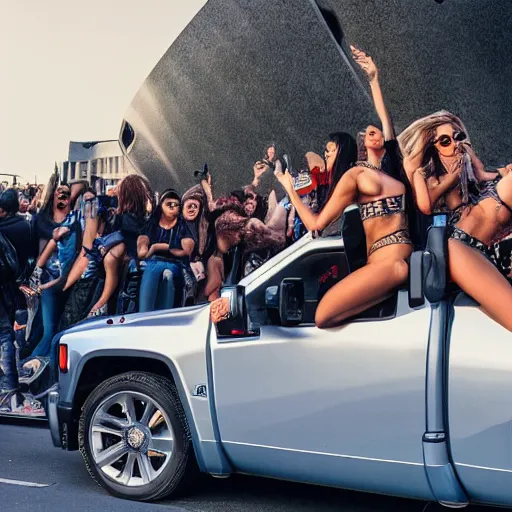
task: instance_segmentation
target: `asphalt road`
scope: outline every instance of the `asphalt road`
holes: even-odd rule
[[[110,496],[93,482],[89,476],[78,452],[67,453],[52,446],[46,423],[22,422],[0,418],[0,511],[5,512],[29,512],[66,510],[70,512],[82,511],[123,512],[155,511],[170,512],[394,512],[422,512],[428,504],[422,502],[372,495],[251,477],[236,476],[226,480],[216,480],[207,476],[199,484],[193,494],[175,501],[168,501],[157,504],[145,504],[121,500]],[[13,480],[45,485],[45,487],[29,487],[13,484]],[[473,512],[491,512],[496,509],[480,507],[471,507],[465,510]],[[425,512],[438,512],[445,509],[430,503]]]

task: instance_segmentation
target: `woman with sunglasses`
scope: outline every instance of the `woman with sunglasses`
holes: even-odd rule
[[[180,196],[172,189],[167,189],[161,196],[160,201],[153,213],[144,234],[138,237],[137,244],[137,252],[139,259],[146,261],[146,266],[142,278],[139,295],[139,312],[145,312],[173,308],[176,302],[176,291],[184,290],[183,271],[187,271],[190,267],[190,258],[195,246],[193,236],[184,220],[180,216]]]
[[[47,357],[50,352],[52,339],[56,333],[58,324],[64,308],[65,296],[63,291],[64,281],[60,279],[67,271],[73,262],[81,241],[81,234],[75,229],[80,228],[78,217],[74,215],[70,215],[72,202],[76,199],[78,189],[75,185],[72,189],[68,184],[60,183],[58,175],[54,174],[50,179],[45,192],[42,206],[40,210],[32,219],[32,231],[36,245],[35,253],[43,268],[36,267],[32,276],[30,285],[32,289],[39,291],[42,283],[44,285],[56,279],[63,286],[51,286],[42,290],[40,299],[41,309],[41,320],[35,320],[29,344],[40,338],[33,352],[34,356]],[[57,250],[57,244],[53,242],[53,233],[60,228],[67,228],[68,232],[73,230],[73,236],[69,238],[60,256]]]
[[[413,190],[418,208],[426,215],[447,214],[449,226],[454,226],[463,216],[470,201],[471,182],[476,185],[480,182],[494,179],[496,174],[487,172],[473,150],[464,125],[458,117],[446,111],[440,111],[415,121],[401,133],[398,139],[404,159],[404,167]]]
[[[510,224],[512,217],[512,175],[506,169],[502,170],[503,178],[497,181],[495,173],[486,172],[481,162],[476,156],[472,149],[460,119],[446,111],[442,111],[416,121],[398,137],[405,159],[404,164],[415,193],[418,206],[425,214],[448,213],[448,224],[450,228],[448,249],[450,276],[459,287],[481,304],[483,310],[505,328],[512,331],[512,288],[505,277],[497,268],[491,244]],[[470,197],[470,181],[482,187],[482,193]]]

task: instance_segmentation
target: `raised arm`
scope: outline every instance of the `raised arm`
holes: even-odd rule
[[[201,181],[201,185],[206,196],[208,205],[208,209],[211,213],[212,212],[214,211],[216,207],[215,202],[213,198],[211,180],[211,175],[208,174],[208,176],[207,180],[203,180]]]
[[[70,204],[74,207],[75,203],[77,199],[83,192],[88,185],[88,181],[86,180],[80,180],[72,183],[70,187]]]
[[[314,214],[302,201],[300,197],[294,188],[292,179],[288,171],[284,173],[276,173],[276,177],[285,189],[298,215],[308,230],[311,231],[321,230],[327,227],[335,220],[341,216],[346,207],[355,202],[357,195],[357,175],[363,170],[359,168],[352,168],[344,174],[336,186],[331,196],[323,208],[318,214]]]
[[[384,137],[386,141],[395,139],[395,134],[390,115],[386,107],[383,96],[378,77],[378,69],[371,56],[351,45],[352,55],[357,64],[361,67],[368,77],[374,105],[377,114],[382,125]]]

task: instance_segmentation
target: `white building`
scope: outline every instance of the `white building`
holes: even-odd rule
[[[116,185],[123,177],[136,172],[130,162],[122,152],[118,140],[108,140],[106,141],[76,142],[71,141],[69,145],[68,161],[62,163],[61,170],[61,180],[67,182],[79,179],[86,179],[91,183],[94,181],[99,184],[101,189],[97,192],[105,192],[106,187],[110,185]],[[102,179],[100,180],[93,180],[94,177]]]

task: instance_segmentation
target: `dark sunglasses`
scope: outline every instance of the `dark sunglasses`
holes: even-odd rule
[[[197,204],[193,203],[188,203],[186,207],[186,209],[195,210],[199,209],[199,206]]]
[[[454,142],[460,142],[465,141],[467,137],[465,133],[461,131],[457,131],[459,132],[454,132],[453,136],[445,134],[441,135],[439,138],[434,140],[433,143],[434,144],[440,143],[438,144],[443,147],[448,147]]]
[[[181,205],[180,204],[179,202],[168,202],[170,203],[166,203],[165,205],[170,208],[177,208]]]
[[[254,194],[250,193],[246,194],[245,193],[245,197],[246,201],[247,199],[256,200],[257,198],[258,197]]]

